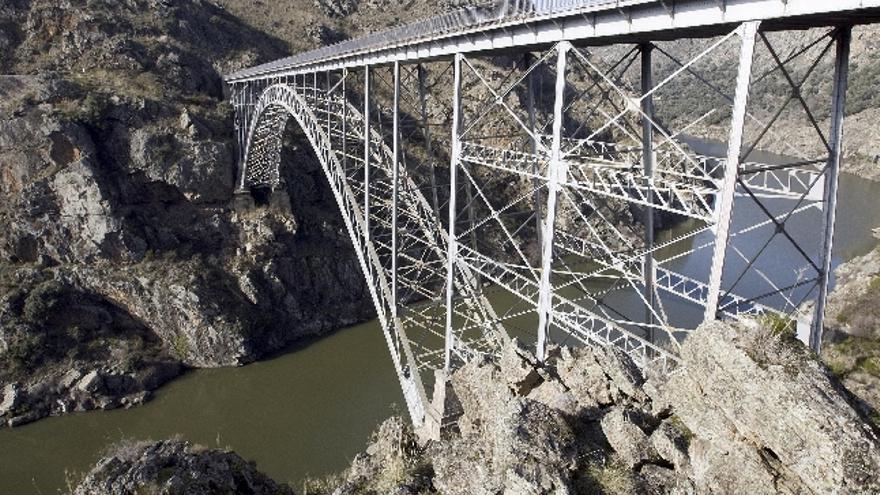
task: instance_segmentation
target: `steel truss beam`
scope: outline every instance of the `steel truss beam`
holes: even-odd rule
[[[691,329],[674,326],[663,302],[670,297],[696,305],[704,319],[758,317],[792,318],[806,297],[818,293],[809,342],[818,351],[831,261],[847,74],[849,27],[839,28],[781,59],[758,22],[750,21],[707,43],[706,48],[685,61],[648,39],[605,60],[601,49],[577,46],[564,39],[536,45],[544,51],[523,50],[509,62],[485,59],[459,48],[448,62],[413,54],[386,60],[372,55],[311,65],[266,77],[232,78],[231,99],[235,109],[239,190],[282,187],[281,158],[283,132],[291,116],[298,123],[322,165],[357,253],[412,419],[443,422],[442,413],[428,406],[422,375],[442,370],[441,377],[476,355],[495,354],[511,335],[526,339],[541,360],[554,342],[569,341],[620,346],[648,373],[672,371],[678,364],[680,343]],[[674,119],[663,115],[663,92],[673,91],[687,77],[695,80],[724,103],[713,111],[729,119],[727,155],[722,158],[694,152],[680,137],[707,117]],[[791,102],[797,103],[829,153],[829,158],[800,156],[780,165],[748,160]],[[829,139],[824,138],[802,89],[834,40],[837,44]],[[793,280],[775,280],[758,262],[774,238],[784,239],[803,258],[806,272]],[[701,63],[740,40],[738,71],[733,95],[700,71]],[[817,258],[786,227],[791,217],[822,210],[824,239]],[[748,107],[755,86],[774,77],[791,86],[793,95],[774,114]],[[687,223],[689,230],[669,240],[654,235],[656,217]],[[790,73],[789,62],[821,49],[825,39],[830,40],[799,80]],[[706,274],[684,271],[677,260],[710,252]],[[737,241],[770,230],[775,231],[756,253],[745,249]],[[764,217],[744,225],[733,220],[746,202]],[[673,61],[673,69],[658,79],[655,52]],[[507,293],[514,302],[504,306],[490,299],[485,291]],[[748,0],[726,2],[727,15],[737,17]],[[747,274],[767,287],[742,291]],[[753,78],[757,60],[769,60],[773,67]],[[689,15],[676,1],[675,15]],[[749,124],[760,131],[748,140]],[[631,307],[622,307],[619,298],[629,298]],[[636,13],[628,22],[645,23]]]

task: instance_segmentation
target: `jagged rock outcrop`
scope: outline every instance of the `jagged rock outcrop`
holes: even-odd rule
[[[682,352],[686,366],[662,387],[666,402],[672,403],[675,413],[700,442],[691,454],[697,485],[728,492],[758,491],[769,493],[784,491],[823,493],[871,493],[880,490],[880,445],[877,434],[858,413],[826,368],[800,344],[767,332],[756,324],[732,326],[720,322],[705,325],[687,340]],[[739,460],[739,465],[752,466],[733,477],[730,469],[712,469],[731,455]],[[759,472],[760,478],[743,476]]]
[[[866,413],[873,416],[875,423],[880,425],[880,248],[876,248],[870,252],[842,264],[835,270],[836,287],[829,295],[825,321],[826,332],[822,352],[822,358],[850,391],[857,397]],[[804,311],[812,311],[812,305],[808,305]],[[874,233],[880,238],[880,230]]]
[[[365,452],[357,455],[334,491],[335,495],[356,495],[364,493],[407,495],[416,495],[431,490],[432,468],[424,459],[424,450],[408,422],[400,417],[394,416],[382,423],[373,435],[369,445]],[[320,493],[329,487],[312,486],[306,493]]]
[[[145,442],[119,445],[101,459],[76,487],[73,493],[77,495],[119,495],[135,493],[147,493],[171,495],[205,495],[222,493],[237,494],[270,495],[294,494],[290,488],[273,481],[235,453],[198,447],[182,441],[172,440],[157,442]]]
[[[455,396],[460,414],[456,426],[444,428],[440,439],[420,448],[413,444],[413,434],[396,418],[379,430],[399,441],[376,440],[354,464],[341,488],[326,487],[317,493],[371,493],[376,479],[384,479],[385,493],[516,493],[520,494],[635,493],[876,493],[880,488],[880,443],[878,432],[850,402],[848,394],[823,365],[792,337],[775,333],[753,322],[734,325],[719,322],[701,326],[683,345],[684,367],[667,377],[658,376],[646,381],[628,356],[611,347],[552,348],[549,359],[541,365],[516,340],[505,348],[499,360],[479,359],[466,364],[452,375],[447,393]],[[387,470],[388,448],[402,443],[412,447],[398,452],[395,471]],[[405,480],[406,488],[396,492],[387,483],[395,479]],[[417,466],[421,476],[414,479],[406,466]]]
[[[358,5],[357,0],[314,0],[314,6],[328,16],[334,18],[339,18],[347,16],[355,11]]]
[[[220,73],[285,55],[285,44],[247,26],[214,3],[200,0],[35,1],[0,4],[0,24],[3,28],[0,85],[0,386],[17,383],[24,397],[43,397],[39,401],[23,400],[0,415],[0,422],[15,424],[64,411],[134,404],[185,366],[225,366],[245,363],[279,350],[298,338],[328,331],[368,318],[373,312],[349,241],[323,173],[301,136],[295,135],[286,143],[283,187],[265,204],[248,197],[233,198],[235,167],[231,108],[225,103]],[[58,383],[69,373],[85,375],[94,369],[110,377],[132,372],[134,385],[76,392]],[[140,380],[141,364],[123,369],[101,353],[82,350],[104,346],[110,336],[124,348],[127,362],[161,362],[164,380]],[[100,325],[82,315],[94,313],[98,307],[108,315]],[[56,285],[50,294],[38,292],[50,282]],[[48,298],[61,304],[26,304]],[[63,346],[80,351],[61,352]]]
[[[525,391],[530,378],[521,376],[513,369],[511,374],[504,375],[500,367],[488,361],[475,360],[465,365],[452,376],[452,387],[463,412],[458,421],[459,435],[454,435],[437,447],[431,455],[435,472],[434,485],[440,492],[450,494],[490,494],[508,491],[521,493],[529,487],[537,487],[546,493],[560,490],[569,484],[570,473],[568,468],[575,462],[574,452],[575,435],[560,412],[540,402],[529,400],[515,390]],[[526,364],[519,369],[528,369]]]

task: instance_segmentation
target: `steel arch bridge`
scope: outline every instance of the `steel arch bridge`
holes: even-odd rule
[[[830,271],[852,25],[878,20],[880,0],[527,0],[472,7],[226,75],[235,112],[239,167],[238,192],[283,187],[280,168],[285,129],[292,119],[308,140],[329,182],[367,283],[413,423],[438,426],[443,415],[442,405],[430,406],[425,384],[442,385],[449,370],[480,354],[496,354],[505,342],[516,336],[544,360],[552,344],[564,341],[618,346],[648,372],[669,372],[679,364],[678,351],[688,332],[703,320],[757,316],[797,325],[798,336],[818,351]],[[692,134],[721,138],[720,153],[701,151]],[[795,45],[779,31],[801,31]]]

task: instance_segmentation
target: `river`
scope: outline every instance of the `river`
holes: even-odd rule
[[[302,345],[279,357],[239,368],[195,370],[159,390],[148,404],[128,410],[97,411],[47,419],[18,428],[0,430],[0,494],[51,494],[65,489],[66,481],[88,469],[108,446],[122,439],[163,439],[177,435],[198,444],[231,448],[277,480],[291,482],[296,489],[305,476],[329,474],[346,468],[353,456],[363,449],[371,431],[403,402],[379,326],[371,321]],[[880,184],[842,174],[834,264],[868,252],[876,243],[869,230],[880,222]],[[708,250],[704,249],[674,262],[677,269],[689,274],[703,269]],[[818,213],[793,227],[806,236],[816,236]],[[680,303],[666,307],[670,313],[681,314],[682,321],[695,319],[700,314]],[[657,236],[662,240],[694,227],[685,223]],[[768,259],[790,256],[790,249],[782,244]],[[743,238],[738,243],[744,251],[760,239]],[[694,238],[694,247],[712,238],[708,231]],[[769,271],[786,270],[769,261],[761,266]]]

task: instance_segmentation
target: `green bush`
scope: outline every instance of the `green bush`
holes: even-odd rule
[[[189,352],[189,341],[186,335],[181,333],[175,336],[172,342],[172,349],[175,354],[180,360],[184,360],[187,356]]]
[[[761,315],[757,318],[758,322],[764,327],[768,329],[774,336],[792,336],[796,335],[796,322],[795,320],[779,314],[767,312]]]
[[[54,280],[50,280],[37,285],[27,296],[23,307],[22,314],[25,320],[32,323],[36,323],[45,320],[48,315],[57,305],[64,291],[62,284]]]

